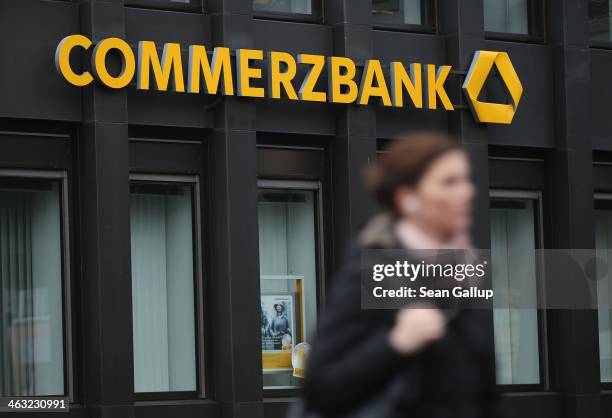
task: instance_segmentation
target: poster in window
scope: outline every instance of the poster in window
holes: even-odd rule
[[[267,352],[290,352],[294,345],[297,334],[296,325],[294,298],[292,294],[266,294],[261,296],[261,329],[262,351]]]

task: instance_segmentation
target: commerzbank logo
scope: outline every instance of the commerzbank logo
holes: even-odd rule
[[[463,86],[468,102],[476,120],[483,123],[511,124],[519,104],[523,91],[523,87],[508,55],[506,52],[484,51],[477,51],[475,54]],[[507,90],[511,103],[505,104],[487,102],[478,100],[480,94],[488,77],[493,73],[494,68],[496,68]]]
[[[347,57],[312,54],[291,54],[286,52],[251,49],[239,49],[232,51],[225,47],[207,48],[203,45],[190,45],[186,47],[177,43],[166,43],[159,45],[152,41],[140,41],[134,46],[119,38],[105,38],[94,44],[88,37],[76,34],[65,37],[58,45],[55,54],[56,69],[63,78],[74,86],[83,87],[95,82],[112,89],[121,89],[132,85],[138,90],[170,91],[185,94],[216,94],[245,97],[362,105],[378,104],[387,107],[455,111],[457,106],[453,104],[446,88],[446,81],[450,75],[457,76],[449,65],[411,63],[407,65],[399,61],[384,63],[376,59],[369,59],[360,64]],[[506,52],[477,51],[463,85],[465,95],[477,121],[483,123],[511,124],[522,94],[521,83]],[[482,90],[495,67],[509,91],[510,103],[492,103],[479,100]],[[71,53],[77,49],[84,51],[90,59],[83,69],[77,70],[72,66]],[[121,68],[112,70],[107,67],[108,54],[119,56]]]

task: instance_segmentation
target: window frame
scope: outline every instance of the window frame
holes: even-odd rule
[[[256,10],[253,6],[253,18],[263,20],[274,20],[294,22],[311,23],[320,24],[324,23],[324,9],[323,0],[309,0],[313,10],[316,10],[316,13],[309,14],[301,13],[280,12],[270,11],[264,11]],[[253,3],[253,0],[250,1]]]
[[[148,184],[158,184],[187,185],[191,187],[192,209],[192,246],[194,274],[193,280],[194,290],[195,347],[196,373],[196,387],[194,391],[141,392],[134,391],[135,401],[157,401],[207,399],[207,387],[205,375],[206,367],[206,341],[205,322],[206,318],[204,304],[205,303],[203,253],[201,207],[200,175],[166,174],[161,174],[138,172],[131,172],[129,178],[130,187],[133,183]]]
[[[546,21],[546,1],[542,0],[528,0],[528,34],[522,34],[506,32],[490,31],[485,30],[485,39],[487,40],[506,41],[541,44],[546,42],[546,34],[547,30]],[[485,25],[483,20],[483,30]]]
[[[497,387],[504,392],[522,392],[550,390],[549,354],[547,327],[547,319],[545,311],[541,309],[537,309],[538,335],[538,358],[540,379],[540,383],[528,384],[497,384]],[[532,200],[535,204],[534,218],[535,226],[535,250],[544,248],[544,226],[543,195],[542,190],[532,190],[516,188],[510,189],[492,188],[489,192],[489,198],[490,202],[495,199],[504,200]],[[537,298],[540,302],[545,294],[545,265],[542,257],[538,257],[536,261],[536,284]]]
[[[595,193],[594,194],[594,203],[599,200],[603,200],[612,202],[612,192],[597,192]],[[601,389],[604,390],[612,390],[612,381],[608,382],[605,382],[601,380],[601,375],[600,377],[600,381]],[[600,372],[601,370],[601,365],[600,367]],[[599,330],[598,328],[598,332],[599,334]],[[600,356],[600,360],[601,362],[601,358]],[[594,233],[596,232],[595,230]]]
[[[204,13],[203,0],[189,0],[189,3],[184,3],[156,0],[125,0],[125,7],[131,7],[151,9],[174,11],[179,11],[200,13]]]
[[[74,323],[72,311],[73,310],[71,266],[70,221],[69,193],[68,174],[66,170],[15,169],[8,169],[0,168],[0,178],[8,178],[44,180],[54,180],[59,183],[60,221],[61,268],[62,274],[61,282],[62,288],[62,326],[63,334],[62,338],[63,344],[62,350],[63,354],[63,395],[46,395],[42,397],[67,397],[70,404],[74,404],[76,400],[75,386],[74,347],[74,340],[73,327]]]
[[[267,177],[263,177],[257,179],[257,190],[265,189],[310,191],[314,192],[315,203],[314,207],[315,211],[315,242],[316,268],[317,276],[316,278],[317,316],[318,321],[318,315],[325,299],[325,265],[324,228],[323,218],[324,214],[323,195],[323,186],[321,180],[283,179],[275,179]],[[296,396],[300,392],[300,387],[267,387],[262,385],[262,389],[265,397],[275,398]],[[262,377],[264,373],[262,368]]]
[[[427,34],[438,34],[438,26],[437,26],[439,14],[438,0],[425,0],[427,4],[426,11],[431,17],[427,23],[423,24],[393,23],[376,22],[372,16],[372,29],[377,30],[396,31],[409,32]],[[373,8],[373,4],[371,4],[371,9]]]

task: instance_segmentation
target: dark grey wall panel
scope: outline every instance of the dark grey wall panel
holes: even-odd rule
[[[392,139],[414,130],[438,130],[446,132],[448,128],[448,114],[443,110],[426,110],[406,108],[386,108],[381,106],[377,111],[377,121],[376,132],[378,138]]]
[[[544,45],[526,44],[505,42],[485,41],[486,48],[495,51],[507,51],[522,83],[524,91],[516,114],[511,125],[491,125],[487,127],[490,144],[502,145],[514,145],[534,147],[553,147],[555,143],[554,126],[554,115],[553,104],[555,99],[553,86],[554,76],[551,49]]]
[[[612,150],[612,120],[610,108],[610,103],[612,103],[612,85],[610,81],[610,74],[612,74],[612,50],[590,49],[591,66],[590,95],[591,135],[593,148],[597,150]]]
[[[0,131],[0,167],[5,168],[32,169],[68,169],[71,165],[73,156],[72,153],[72,142],[69,135],[53,134],[31,134]],[[36,153],[32,153],[32,149],[37,149]]]
[[[444,40],[441,36],[421,34],[373,30],[374,46],[374,57],[381,60],[385,63],[391,61],[400,61],[406,64],[413,62],[437,64],[445,64],[445,45]]]
[[[499,188],[516,189],[524,189],[541,190],[545,188],[545,165],[543,161],[533,160],[525,160],[497,158],[491,158],[489,161],[489,181],[491,189]]]
[[[262,132],[285,132],[311,134],[331,135],[335,135],[335,115],[334,106],[323,103],[305,102],[285,100],[258,100],[256,110],[257,114],[256,123],[256,130]]]
[[[138,41],[146,40],[155,41],[160,55],[164,43],[171,42],[181,43],[184,78],[186,83],[187,77],[188,49],[189,45],[196,44],[205,45],[209,50],[215,47],[211,43],[210,19],[202,14],[152,10],[133,8],[126,8],[126,38],[132,47],[136,49]],[[136,91],[134,81],[128,88],[129,124],[195,127],[201,128],[211,126],[207,108],[216,98],[202,93],[197,94],[149,91]]]
[[[59,1],[21,0],[2,0],[0,4],[0,50],[2,54],[0,69],[0,117],[32,118],[71,121],[78,121],[81,117],[81,92],[79,88],[70,85],[55,71],[54,56],[56,46],[65,35],[80,33],[78,7],[76,3]]]
[[[299,53],[306,53],[327,55],[331,55],[333,45],[332,28],[328,26],[311,24],[295,23],[268,20],[254,19],[253,26],[255,41],[254,47],[266,51],[279,51],[291,53],[295,55]]]

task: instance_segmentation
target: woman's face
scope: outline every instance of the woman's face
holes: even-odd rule
[[[471,224],[472,201],[475,195],[475,189],[470,178],[470,164],[466,153],[460,149],[446,153],[434,160],[424,174],[415,188],[399,191],[398,202],[401,209],[402,215],[425,224],[446,236],[451,236],[467,232]]]

